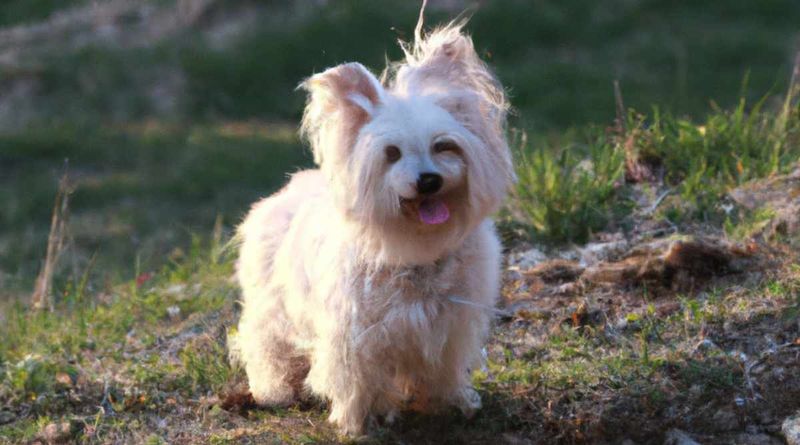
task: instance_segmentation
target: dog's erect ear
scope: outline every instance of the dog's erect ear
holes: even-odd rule
[[[406,57],[404,61],[394,66],[394,77],[390,71],[386,73],[387,78],[392,77],[392,89],[399,95],[415,95],[431,97],[437,104],[448,112],[483,143],[481,149],[463,151],[471,168],[470,180],[474,207],[485,213],[497,210],[492,207],[498,203],[515,178],[505,133],[506,117],[509,106],[502,86],[490,69],[480,58],[476,52],[471,38],[462,32],[463,22],[455,22],[423,35],[419,24],[413,44],[402,44]]]
[[[508,105],[503,88],[490,69],[480,58],[476,52],[471,38],[462,32],[463,22],[449,24],[423,36],[420,30],[417,34],[414,44],[402,44],[407,59],[398,66],[394,80],[394,88],[400,92],[419,95],[442,95],[467,92],[476,96],[481,102],[481,112],[487,113],[484,117],[495,121],[503,127]]]
[[[359,63],[348,63],[331,68],[304,81],[300,86],[310,92],[303,119],[302,132],[309,140],[317,163],[321,165],[329,150],[336,150],[340,152],[352,146],[361,127],[370,120],[378,108],[384,101],[385,90],[375,76]]]

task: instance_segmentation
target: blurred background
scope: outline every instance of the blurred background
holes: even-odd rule
[[[306,76],[344,61],[360,61],[377,73],[401,55],[396,40],[411,38],[420,2],[405,1],[245,0],[5,0],[0,7],[0,299],[30,293],[45,252],[54,196],[67,158],[72,187],[66,256],[61,263],[60,280],[80,275],[93,263],[92,280],[100,285],[134,277],[182,257],[195,238],[232,230],[254,200],[277,190],[288,173],[310,165],[309,155],[295,134],[305,97],[294,88]],[[655,104],[662,111],[699,120],[717,107],[730,108],[742,97],[771,104],[783,99],[795,53],[800,49],[800,4],[795,0],[727,0],[721,1],[664,0],[430,0],[427,25],[445,21],[466,10],[473,16],[468,26],[478,49],[507,86],[514,109],[511,126],[545,138],[592,124],[610,126],[616,114],[612,82],[619,79],[626,106],[649,112]]]

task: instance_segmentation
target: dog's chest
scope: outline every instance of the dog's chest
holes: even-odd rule
[[[388,268],[364,275],[356,308],[352,332],[355,349],[372,357],[380,357],[385,364],[397,370],[411,366],[424,368],[436,362],[448,340],[449,334],[458,319],[457,313],[460,309],[449,300],[460,288],[461,262],[454,256],[432,265],[397,268]]]
[[[449,256],[431,265],[391,267],[384,267],[371,273],[367,273],[362,276],[362,283],[363,301],[390,304],[411,303],[417,301],[431,301],[446,298],[458,288],[460,269],[460,260],[454,256]]]

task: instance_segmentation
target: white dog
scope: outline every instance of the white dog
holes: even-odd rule
[[[479,395],[471,386],[469,371],[481,362],[482,348],[499,291],[500,244],[489,216],[498,209],[515,176],[505,135],[506,99],[502,87],[476,53],[470,38],[461,33],[462,24],[452,24],[423,36],[419,24],[415,44],[402,44],[407,58],[385,72],[381,82],[359,63],[342,64],[309,78],[301,85],[310,93],[301,129],[310,142],[319,169],[297,173],[283,190],[255,204],[238,231],[242,241],[237,271],[244,298],[236,348],[247,373],[251,393],[258,403],[271,406],[290,404],[302,387],[331,401],[330,419],[346,434],[362,434],[366,420],[379,415],[391,420],[402,409],[430,410],[453,404],[469,416],[482,406]]]

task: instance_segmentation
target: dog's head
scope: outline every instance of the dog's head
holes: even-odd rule
[[[349,219],[381,237],[383,253],[412,261],[436,259],[499,207],[514,175],[505,135],[506,100],[503,90],[489,69],[477,56],[470,38],[461,33],[459,25],[450,25],[417,40],[414,45],[404,45],[406,60],[393,66],[380,80],[358,63],[343,64],[311,77],[301,85],[310,92],[302,128],[312,147],[315,159],[329,180],[337,204]],[[421,241],[430,255],[406,255],[399,251],[419,251]]]

